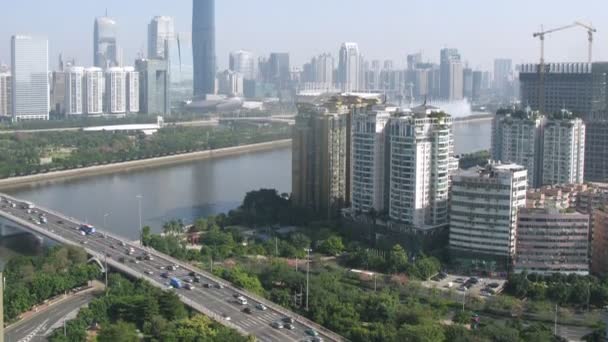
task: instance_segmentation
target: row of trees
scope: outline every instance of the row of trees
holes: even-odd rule
[[[224,327],[205,316],[191,314],[175,293],[161,290],[144,281],[139,280],[132,282],[116,274],[111,274],[109,278],[109,290],[108,295],[94,300],[85,308],[81,309],[76,319],[67,322],[65,335],[62,329],[56,330],[48,339],[53,342],[82,341],[87,341],[87,329],[101,327],[96,341],[103,342],[135,342],[143,339],[147,341],[211,341],[245,342],[254,340],[240,335],[235,331]]]
[[[76,287],[84,285],[89,281],[97,278],[101,274],[97,265],[87,264],[87,253],[82,249],[69,246],[51,248],[42,256],[33,257],[19,256],[12,259],[6,264],[4,272],[5,279],[4,300],[4,321],[11,321],[24,312],[50,298],[63,293]]]
[[[520,298],[527,298],[538,301],[550,300],[561,305],[568,305],[582,307],[590,304],[601,308],[608,304],[608,279],[602,280],[592,276],[580,276],[573,274],[568,275],[558,274],[554,274],[550,276],[544,276],[522,272],[521,274],[510,274],[505,290],[507,293]]]
[[[142,134],[99,132],[46,132],[6,134],[0,135],[0,178],[40,173],[51,171],[68,169],[169,155],[188,152],[243,145],[282,139],[290,137],[289,127],[277,124],[263,127],[216,128],[200,127],[184,127],[172,126],[161,129],[154,135],[149,137]],[[52,162],[41,165],[42,157],[52,157]]]

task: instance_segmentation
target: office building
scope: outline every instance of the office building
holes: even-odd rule
[[[165,115],[171,113],[170,86],[170,82],[169,61],[160,59],[140,59],[136,61],[136,69],[139,74],[139,96],[140,112],[148,114],[160,114]]]
[[[51,73],[50,88],[50,111],[54,114],[60,116],[65,115],[65,106],[66,84],[66,72],[62,69],[59,71],[54,71]]]
[[[218,93],[224,95],[236,97],[243,96],[244,88],[244,80],[243,76],[239,73],[230,70],[226,70],[221,73],[217,76],[218,82]]]
[[[593,211],[592,218],[592,230],[591,263],[591,269],[594,274],[602,276],[608,274],[608,211],[603,206]]]
[[[540,94],[544,99],[543,104],[545,113],[556,113],[565,108],[585,120],[607,119],[604,111],[607,107],[608,93],[608,63],[604,62],[594,63],[550,63],[545,66],[543,91],[539,94],[539,64],[525,64],[520,66],[519,76],[521,103],[528,105],[534,110],[540,110]]]
[[[88,115],[99,115],[103,114],[103,102],[104,80],[103,69],[95,67],[84,68],[84,112]]]
[[[291,80],[291,76],[290,57],[288,53],[278,53],[274,52],[276,53],[271,53],[268,62],[268,77],[270,82],[274,84],[279,90],[287,88]]]
[[[528,181],[530,187],[537,188],[542,185],[542,153],[543,131],[545,124],[546,118],[539,113],[529,110],[522,111],[499,110],[493,120],[492,125],[491,150],[492,159],[498,161],[505,163],[514,163],[518,165],[522,165],[528,172]]]
[[[506,265],[514,254],[516,249],[517,209],[526,206],[527,171],[523,166],[512,164],[490,164],[484,168],[474,168],[467,170],[461,170],[455,173],[452,178],[449,245],[455,255],[472,256],[476,255],[494,257]]]
[[[94,66],[99,67],[104,69],[110,67],[119,66],[119,55],[117,43],[117,25],[116,21],[106,16],[102,17],[95,18],[94,31]]]
[[[16,35],[11,38],[12,80],[12,114],[14,120],[33,120],[38,119],[49,120],[49,91],[48,68],[48,42],[45,38],[40,38],[24,35]]]
[[[352,208],[355,213],[369,213],[373,211],[380,213],[387,209],[388,203],[388,160],[387,156],[388,148],[388,133],[387,126],[391,115],[396,112],[399,108],[377,105],[370,108],[362,108],[354,110],[353,114],[352,135]]]
[[[194,69],[193,82],[193,94],[197,97],[204,96],[208,94],[215,94],[216,74],[215,29],[215,0],[193,0],[192,38],[193,52],[193,65]]]
[[[464,70],[463,68],[463,97],[469,100],[472,100],[473,96],[473,70],[469,68],[465,68]]]
[[[509,86],[513,78],[512,59],[494,59],[494,74],[493,87],[500,92],[499,93],[509,88]]]
[[[12,116],[12,78],[9,72],[2,72],[0,75],[0,118],[4,117],[4,118]]]
[[[140,109],[139,101],[140,91],[140,81],[139,74],[134,67],[124,67],[123,69],[125,74],[126,82],[126,113],[139,113]]]
[[[364,96],[325,94],[307,101],[300,99],[298,105],[298,113],[293,133],[292,154],[292,195],[294,203],[299,206],[309,208],[326,217],[335,217],[339,211],[350,203],[351,183],[351,120],[353,108],[363,108],[379,103],[379,97],[375,95]]]
[[[252,53],[248,51],[240,50],[239,51],[231,52],[229,58],[229,69],[242,75],[244,79],[249,80],[254,80],[256,77],[256,65],[254,57]]]
[[[66,88],[65,93],[65,114],[70,116],[77,115],[82,115],[84,111],[83,105],[84,101],[84,67],[71,66],[65,72],[65,84]]]
[[[523,208],[519,210],[517,222],[517,237],[515,267],[515,271],[549,275],[556,273],[589,275],[589,215],[565,210],[556,205],[556,207],[538,208],[531,209]]]
[[[338,72],[338,82],[341,88],[345,92],[354,92],[360,89],[360,58],[359,49],[357,43],[347,43],[342,44],[339,55]]]
[[[440,53],[440,95],[443,100],[450,101],[457,101],[463,99],[463,67],[460,54],[459,54],[457,49],[443,48]]]
[[[586,130],[585,153],[584,180],[594,182],[608,182],[608,119],[606,120],[595,120],[586,122]]]
[[[173,18],[168,16],[155,16],[148,25],[148,59],[169,59],[169,51],[165,46],[175,38],[174,23]]]
[[[475,102],[479,101],[481,97],[482,93],[482,84],[483,72],[481,71],[473,71],[472,90],[472,101]]]
[[[425,231],[429,231],[435,228],[446,227],[448,214],[448,192],[450,171],[453,160],[453,144],[452,121],[451,116],[442,112],[437,108],[425,104],[412,109],[412,113],[391,118],[389,123],[390,145],[390,180],[389,213],[390,219],[404,227]]]
[[[547,120],[543,131],[542,164],[542,185],[562,184],[582,183],[584,175],[585,131],[585,125],[581,119],[577,118],[572,118],[571,114],[564,112],[564,118],[552,118]]]

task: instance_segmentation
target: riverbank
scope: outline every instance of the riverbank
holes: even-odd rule
[[[197,160],[209,159],[270,150],[287,147],[291,146],[291,139],[285,139],[276,141],[211,150],[194,152],[139,160],[124,162],[60,171],[56,171],[47,173],[2,179],[0,181],[0,191],[24,187],[32,184],[53,181],[88,177],[119,172],[124,172],[153,167],[157,167],[185,163]]]

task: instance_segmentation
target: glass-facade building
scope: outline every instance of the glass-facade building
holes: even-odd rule
[[[192,40],[193,50],[193,67],[194,71],[193,78],[193,92],[194,96],[202,96],[215,93],[216,58],[215,51],[215,0],[193,0]]]
[[[108,17],[99,17],[95,19],[94,32],[94,65],[104,69],[110,67],[118,66],[118,53],[116,35],[116,21]]]
[[[48,41],[44,38],[40,38],[24,35],[14,35],[11,40],[12,78],[12,112],[14,120],[48,120],[49,116],[49,90],[48,67]]]

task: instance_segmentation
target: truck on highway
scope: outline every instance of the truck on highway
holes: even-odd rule
[[[33,203],[24,201],[24,202],[21,203],[21,208],[24,209],[34,209],[35,207]]]
[[[96,230],[94,226],[88,224],[84,224],[80,226],[79,229],[83,236],[84,235],[91,235],[95,234]]]
[[[180,289],[182,286],[181,281],[177,278],[174,277],[170,279],[170,284],[173,288]]]

